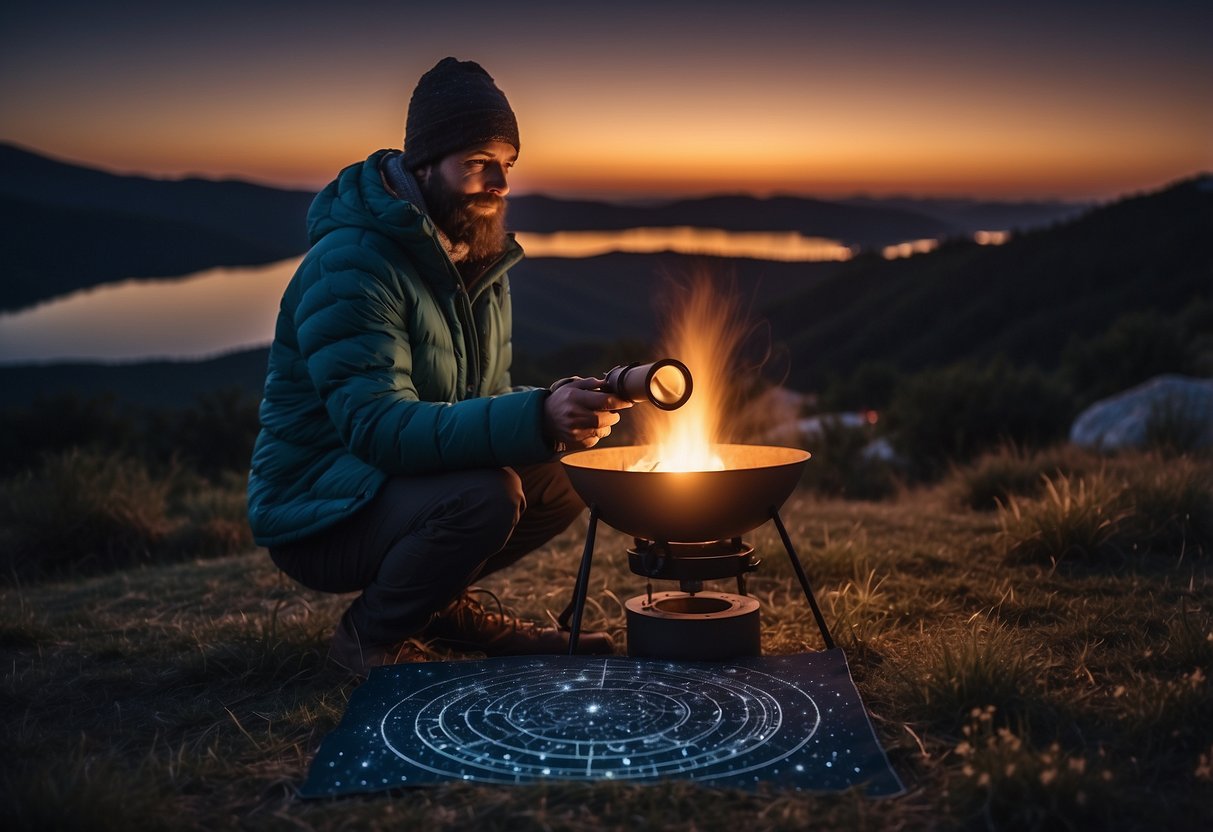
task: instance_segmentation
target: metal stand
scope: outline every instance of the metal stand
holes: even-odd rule
[[[794,570],[800,582],[825,643],[827,649],[834,649],[835,644],[828,630],[826,623],[818,605],[806,574],[795,551],[785,527],[780,517],[777,509],[772,509],[771,516],[774,522],[789,556]]]
[[[585,545],[572,600],[558,618],[559,626],[570,630],[569,645],[569,655],[575,655],[578,644],[584,607],[588,591],[588,582],[598,520],[598,506],[591,506],[589,522]],[[833,649],[836,645],[830,634],[806,574],[777,509],[771,509],[771,518],[774,522],[820,631],[827,649]],[[744,594],[743,576],[738,574],[739,590]]]
[[[585,603],[587,595],[590,567],[595,541],[598,518],[598,506],[591,506],[586,542],[579,570],[573,599],[560,618],[561,627],[566,626],[568,614],[572,613],[569,642],[569,655],[576,655]]]

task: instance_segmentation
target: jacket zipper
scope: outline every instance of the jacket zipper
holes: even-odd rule
[[[464,399],[469,399],[479,390],[481,370],[480,363],[480,346],[479,341],[480,335],[475,326],[474,316],[471,303],[471,299],[460,276],[458,285],[459,305],[462,327],[464,331],[464,340],[468,353],[468,360],[467,383],[464,393]]]

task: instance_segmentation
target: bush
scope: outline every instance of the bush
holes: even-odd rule
[[[166,512],[167,481],[155,480],[141,462],[125,457],[80,450],[72,450],[47,457],[36,471],[24,473],[0,484],[0,525],[5,531],[5,571],[21,576],[42,573],[55,573],[75,569],[92,571],[146,561],[172,527]]]
[[[1213,467],[1192,459],[1178,458],[1157,465],[1132,467],[1122,500],[1131,512],[1124,529],[1124,536],[1129,546],[1137,550],[1181,554],[1200,555],[1213,553]]]
[[[5,578],[22,580],[111,570],[142,563],[229,554],[253,547],[246,516],[243,475],[229,474],[219,485],[179,469],[156,475],[140,460],[124,455],[76,449],[46,456],[37,468],[0,481],[0,566]]]
[[[905,379],[898,388],[888,413],[889,427],[895,447],[908,458],[916,474],[925,478],[936,478],[949,464],[966,462],[999,445],[1011,442],[1031,448],[1050,444],[1066,436],[1073,413],[1073,403],[1066,390],[1036,369],[1015,369],[1003,358],[983,367],[965,364],[927,371]]]
[[[1166,554],[1177,558],[1201,556],[1213,552],[1213,467],[1188,459],[1174,460],[1165,465],[1142,465],[1137,457],[1120,460],[1114,467],[1084,476],[1059,475],[1045,480],[1045,494],[1035,499],[1010,498],[1002,510],[1002,540],[1006,554],[1016,559],[1054,563],[1067,559],[1104,562],[1110,559],[1121,561],[1133,554]]]
[[[1093,561],[1125,554],[1119,528],[1127,517],[1117,486],[1105,477],[1097,476],[1089,479],[1059,475],[1044,480],[1045,494],[1037,500],[1021,500],[1011,496],[1001,516],[1002,538],[1008,555],[1019,560],[1054,563],[1070,557]]]
[[[98,396],[87,398],[68,394],[37,399],[27,407],[7,407],[0,411],[0,477],[35,467],[44,454],[62,452],[72,448],[90,448],[102,450],[130,450],[142,432],[130,408],[118,405],[113,396]]]
[[[254,545],[248,518],[244,476],[228,473],[216,485],[199,478],[174,496],[171,506],[172,514],[182,521],[165,545],[181,556],[204,557],[220,556],[251,549]]]
[[[1126,315],[1118,319],[1101,335],[1085,341],[1071,341],[1062,354],[1061,373],[1082,401],[1089,403],[1135,386],[1155,376],[1168,373],[1192,374],[1197,362],[1191,339],[1181,321],[1169,319],[1155,312]]]
[[[945,731],[956,731],[975,708],[995,707],[1002,718],[1016,722],[1040,713],[1046,708],[1040,678],[1047,674],[1048,660],[1014,630],[995,619],[990,620],[974,617],[967,631],[933,639],[917,658],[917,669],[901,679],[902,698],[918,717]]]
[[[985,454],[972,464],[954,469],[948,485],[953,502],[965,508],[976,510],[994,510],[1000,505],[1005,505],[1011,497],[1035,497],[1043,493],[1047,476],[1083,474],[1098,466],[1099,458],[1069,445],[1064,445],[1031,453],[1010,444],[996,451]]]
[[[893,364],[885,362],[864,362],[845,378],[837,376],[830,378],[821,397],[822,407],[831,410],[852,410],[885,409],[892,399],[902,374]]]
[[[1182,400],[1168,399],[1154,405],[1148,414],[1145,429],[1145,444],[1147,448],[1172,456],[1202,453],[1213,450],[1209,443],[1213,436],[1213,428],[1208,423],[1207,414],[1190,407]]]
[[[259,400],[238,387],[200,394],[189,408],[149,408],[117,403],[109,396],[86,398],[70,395],[39,399],[24,408],[13,407],[0,410],[0,477],[35,468],[43,457],[78,448],[101,454],[111,453],[139,459],[155,472],[166,472],[185,464],[215,481],[228,472],[246,473],[259,424]]]
[[[861,500],[878,500],[891,496],[898,489],[898,481],[893,467],[887,462],[871,455],[867,451],[876,436],[873,426],[849,427],[838,419],[822,418],[820,430],[804,441],[813,456],[805,467],[802,482],[807,487],[819,493]]]

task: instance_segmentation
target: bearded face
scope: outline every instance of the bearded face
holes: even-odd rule
[[[464,193],[453,187],[446,179],[441,168],[436,167],[420,184],[432,219],[455,245],[466,244],[468,248],[468,259],[472,261],[484,261],[497,257],[504,251],[507,239],[505,230],[506,204],[504,197],[488,192]]]

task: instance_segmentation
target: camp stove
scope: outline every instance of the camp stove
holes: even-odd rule
[[[569,653],[576,653],[599,520],[634,538],[634,546],[628,549],[629,570],[646,579],[646,592],[626,601],[628,654],[632,656],[707,661],[761,655],[759,601],[747,594],[746,577],[761,564],[754,551],[740,536],[769,521],[774,523],[828,650],[835,646],[802,565],[778,511],[795,488],[809,453],[798,449],[769,446],[715,445],[712,449],[724,464],[721,470],[687,472],[648,470],[642,462],[653,452],[648,446],[591,449],[570,454],[562,459],[573,487],[590,508],[589,525],[573,598],[558,620],[570,632]],[[704,581],[734,580],[737,593],[704,590]],[[679,589],[654,592],[653,581],[676,581]]]

